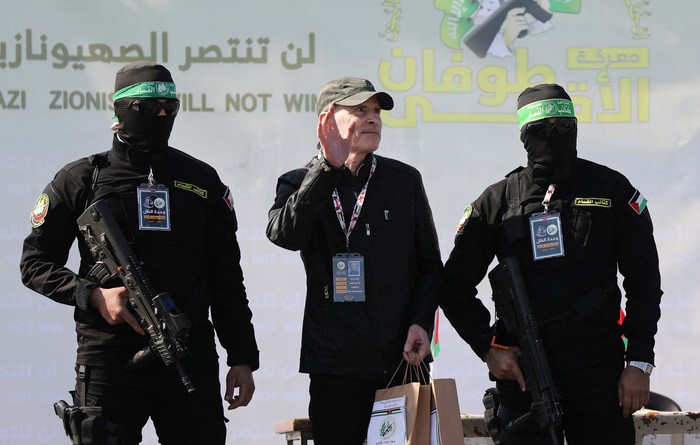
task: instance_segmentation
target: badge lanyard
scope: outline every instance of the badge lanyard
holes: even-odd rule
[[[170,213],[169,192],[167,187],[162,184],[157,184],[151,167],[149,167],[148,183],[137,187],[137,194],[139,214],[139,230],[166,231],[170,231]]]
[[[549,209],[551,198],[556,188],[556,184],[550,184],[546,192],[542,202],[544,209],[544,213],[535,213],[529,218],[531,241],[533,256],[535,261],[564,256],[564,250],[563,235],[561,229],[561,221],[560,214],[555,211],[550,212]]]
[[[349,225],[346,227],[343,209],[337,189],[333,191],[332,196],[335,209],[340,225],[346,237],[346,252],[336,255],[332,258],[334,290],[333,295],[333,301],[337,303],[348,302],[366,302],[365,288],[364,257],[357,253],[350,253],[349,244],[349,238],[356,224],[364,202],[369,182],[376,169],[376,158],[372,158],[372,163],[367,181],[357,197]]]
[[[376,158],[373,157],[368,179],[357,197],[349,225],[350,226],[346,226],[342,204],[337,189],[334,189],[332,196],[336,214],[338,218],[341,227],[346,238],[346,248],[349,253],[349,238],[356,224],[363,205],[369,182],[376,169]]]
[[[542,203],[544,207],[544,212],[546,215],[549,211],[548,209],[551,198],[555,190],[556,186],[555,184],[550,184],[545,195],[543,200]]]
[[[154,187],[156,185],[155,181],[155,177],[151,166],[149,166],[148,184],[150,187]]]

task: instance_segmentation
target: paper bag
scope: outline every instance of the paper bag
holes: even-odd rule
[[[376,445],[404,445],[407,443],[406,404],[407,399],[406,394],[398,397],[374,402],[367,433],[367,444]]]
[[[431,384],[424,384],[419,386],[419,397],[418,406],[416,412],[416,420],[412,431],[409,435],[408,445],[424,445],[429,443],[430,435],[430,416],[431,394]]]
[[[431,423],[430,445],[460,445],[464,444],[464,435],[461,420],[461,412],[459,406],[455,379],[433,379],[431,383],[432,390],[430,423]]]
[[[368,431],[367,445],[425,445],[429,443],[430,431],[430,402],[431,386],[414,382],[377,390],[375,396],[375,403]],[[404,412],[399,410],[391,411],[395,407],[399,406],[405,397]],[[401,426],[402,419],[405,419],[405,429]],[[394,434],[390,434],[393,429]],[[399,434],[404,431],[404,435]]]

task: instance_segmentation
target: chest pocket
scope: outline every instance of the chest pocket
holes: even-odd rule
[[[503,222],[505,234],[507,241],[512,244],[523,243],[529,246],[531,242],[530,239],[529,216],[535,213],[542,212],[543,207],[540,201],[524,204],[521,211],[520,207],[515,211],[509,213],[508,218],[504,217]]]
[[[376,256],[399,258],[409,256],[415,247],[415,210],[413,206],[398,208],[392,208],[387,206],[387,208],[382,208],[374,209],[365,222],[367,226],[360,228],[368,231],[368,237],[371,245],[378,248],[373,249]],[[376,244],[381,242],[381,247]]]
[[[206,234],[207,208],[206,203],[208,198],[202,198],[193,193],[172,188],[170,189],[171,199],[171,204],[170,215],[172,223],[172,237],[194,249],[206,242]]]
[[[581,198],[577,198],[572,202],[573,222],[573,237],[577,246],[584,249],[593,244],[611,247],[615,245],[615,227],[617,227],[612,206],[612,201],[608,199],[601,199],[597,200],[595,205],[587,204],[591,200]]]
[[[588,240],[591,232],[592,220],[591,212],[582,208],[573,207],[573,224],[572,228],[574,241],[583,248],[587,247]]]

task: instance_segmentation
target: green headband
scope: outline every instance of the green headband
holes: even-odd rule
[[[169,82],[152,81],[150,82],[144,82],[128,86],[114,93],[113,99],[114,101],[126,97],[160,98],[169,99],[177,99],[175,83]]]
[[[556,117],[575,117],[574,110],[574,106],[572,101],[565,99],[548,99],[530,103],[523,106],[517,112],[517,116],[520,129],[528,123],[547,118]]]

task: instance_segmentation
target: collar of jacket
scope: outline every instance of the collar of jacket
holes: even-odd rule
[[[351,170],[346,167],[342,169],[341,177],[340,178],[340,182],[360,182],[363,186],[368,179],[371,168],[372,160],[375,157],[373,153],[368,153],[365,157],[362,163],[359,167],[357,176],[353,176]]]
[[[529,181],[541,185],[547,185],[551,183],[558,184],[562,184],[568,182],[573,175],[577,168],[577,162],[578,158],[576,158],[565,165],[555,168],[548,168],[528,161],[525,171],[526,176]]]
[[[133,164],[151,163],[163,160],[165,158],[167,150],[162,152],[149,154],[130,149],[129,145],[122,141],[115,132],[113,139],[113,143],[110,152],[117,159]]]

